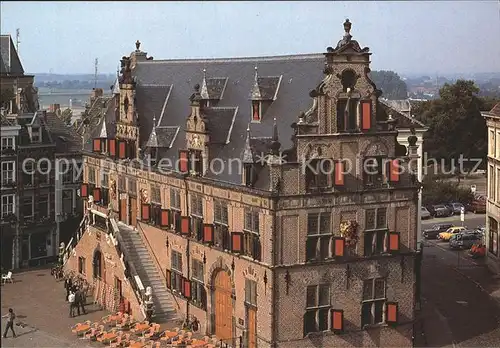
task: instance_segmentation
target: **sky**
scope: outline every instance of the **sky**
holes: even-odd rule
[[[303,2],[286,1],[220,2],[216,1],[194,2],[43,2],[1,2],[1,34],[11,34],[15,40],[16,27],[20,29],[19,51],[25,70],[30,73],[76,74],[81,73],[93,74],[95,57],[99,62],[98,69],[100,73],[116,73],[120,58],[134,50],[136,39],[142,42],[141,48],[156,59],[201,58],[281,55],[325,52],[327,46],[335,46],[343,35],[343,22],[347,17],[353,23],[351,33],[362,47],[368,46],[372,53],[372,70],[392,70],[402,74],[440,74],[486,72],[500,72],[500,0],[476,1],[391,1]]]

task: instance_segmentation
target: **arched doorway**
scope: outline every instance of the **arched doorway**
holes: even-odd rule
[[[100,250],[98,249],[97,248],[94,252],[93,259],[93,277],[96,278],[102,278],[102,254]]]
[[[227,341],[232,339],[233,333],[232,321],[233,313],[232,288],[231,278],[227,272],[223,270],[219,270],[215,275],[214,280],[214,303],[213,301],[214,309],[214,320],[215,334],[217,339]]]

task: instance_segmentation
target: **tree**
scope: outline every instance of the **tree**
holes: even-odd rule
[[[378,88],[382,90],[383,94],[382,95],[383,97],[391,100],[406,99],[408,96],[407,85],[400,77],[396,72],[390,71],[380,70],[382,71],[372,71],[370,74],[371,78]]]
[[[473,81],[459,80],[452,84],[445,84],[440,90],[438,99],[417,104],[413,110],[416,117],[430,128],[424,135],[424,150],[429,158],[433,158],[444,161],[449,166],[454,165],[455,169],[459,165],[457,161],[461,154],[464,159],[480,159],[485,163],[487,152],[487,129],[485,120],[481,113],[482,109],[491,105],[491,101],[483,100],[477,97],[479,90]],[[463,169],[471,169],[476,162],[466,160],[463,164]]]
[[[71,125],[72,114],[72,110],[68,108],[63,111],[62,112],[59,117],[66,123],[64,124]]]
[[[460,187],[457,182],[446,181],[438,179],[432,175],[427,175],[423,181],[423,189],[422,202],[424,206],[449,202],[459,202],[466,205],[472,202],[474,198],[474,194],[469,189]]]

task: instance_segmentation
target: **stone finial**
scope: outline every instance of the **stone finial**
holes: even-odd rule
[[[278,130],[276,118],[274,118],[273,128],[273,132],[272,139],[270,146],[271,153],[274,155],[278,155],[281,147],[279,140]]]
[[[136,46],[136,47],[137,52],[140,48],[141,43],[138,39],[135,44]]]
[[[154,112],[153,117],[153,128],[156,128],[156,116]]]
[[[256,84],[258,80],[258,68],[256,65],[254,68],[255,72],[254,77]]]

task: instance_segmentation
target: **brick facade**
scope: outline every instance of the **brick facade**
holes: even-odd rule
[[[128,186],[118,190],[110,184],[109,212],[137,229],[161,272],[181,315],[193,314],[201,321],[201,332],[209,334],[224,332],[228,337],[219,337],[226,340],[244,337],[245,346],[260,347],[411,346],[415,304],[418,201],[418,183],[411,172],[394,175],[391,169],[395,159],[405,169],[411,169],[406,149],[402,155],[392,118],[380,120],[377,101],[380,94],[369,77],[370,53],[350,38],[350,23],[346,21],[344,39],[325,53],[325,77],[310,94],[313,106],[294,123],[293,148],[288,151],[289,161],[281,163],[277,120],[272,127],[273,137],[250,139],[250,125],[243,151],[251,157],[251,139],[255,147],[264,142],[269,157],[259,173],[259,186],[246,178],[247,172],[241,174],[231,183],[206,175],[206,168],[177,168],[168,172],[132,156],[125,162],[104,151],[85,152],[84,160],[84,182],[89,183],[89,171],[94,171],[99,179],[105,170],[111,181],[125,180]],[[205,105],[198,85],[190,99],[191,113],[179,125],[186,131],[174,159],[200,152],[203,164],[212,154],[210,141],[218,135],[208,116],[203,119]],[[312,187],[309,174],[303,172],[302,160],[341,159],[351,163],[353,170],[339,178],[328,176],[327,185]],[[206,225],[216,221],[216,206],[227,204],[227,237],[231,241],[223,247],[211,245],[195,231],[200,225],[192,224],[197,214]],[[120,118],[123,122],[115,138],[138,145],[143,136],[122,125],[138,126],[133,110],[121,107]],[[152,221],[151,212],[155,204],[180,214],[180,228],[170,221],[165,225]],[[136,87],[128,58],[124,58],[119,99],[123,101]],[[391,160],[374,182],[368,180],[362,167],[368,157]],[[220,149],[231,148],[231,155],[239,156],[235,134],[231,140],[224,136],[225,145],[217,144]],[[205,303],[194,302],[192,293],[194,284],[207,294]],[[148,114],[143,113],[138,131],[143,133]],[[156,141],[156,123],[152,124],[150,142]],[[171,202],[171,190],[178,192],[179,202]],[[356,227],[350,233],[342,230],[347,222]],[[258,102],[272,103],[278,92],[277,88],[273,96]],[[195,284],[193,278],[195,271],[200,278]],[[193,197],[201,197],[201,203],[194,203]],[[149,216],[142,219],[143,208]],[[257,88],[260,80],[255,72]],[[293,69],[300,69],[300,62]]]

